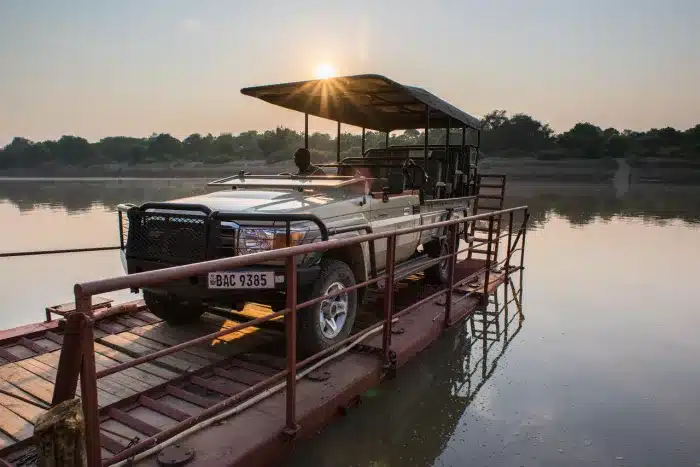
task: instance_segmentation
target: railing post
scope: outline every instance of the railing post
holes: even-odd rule
[[[297,321],[297,279],[296,256],[287,257],[286,264],[286,279],[287,283],[286,294],[286,307],[289,311],[285,317],[285,327],[287,362],[286,407],[286,424],[284,432],[288,435],[293,435],[298,431],[299,427],[296,422],[296,385]]]
[[[387,237],[387,246],[385,272],[386,276],[385,280],[384,301],[383,349],[383,363],[386,369],[391,366],[390,350],[391,342],[391,332],[393,309],[394,275],[395,252],[396,240],[396,234]]]
[[[447,240],[448,244],[448,254],[453,255],[449,257],[448,270],[448,274],[447,283],[448,287],[446,292],[444,328],[446,328],[450,326],[452,308],[452,295],[454,284],[455,269],[457,258],[457,241],[459,226],[457,223],[452,225],[448,226],[448,236]]]
[[[88,467],[96,467],[101,465],[101,450],[99,422],[99,410],[95,361],[94,344],[91,296],[84,296],[76,290],[75,297],[76,309],[75,313],[84,315],[85,325],[81,340],[82,354],[82,361],[80,375],[81,396],[85,426],[85,439]]]
[[[508,307],[509,303],[508,292],[510,282],[511,283],[510,279],[507,275],[504,284],[504,316],[505,320],[504,327],[504,341],[507,342],[508,340],[508,334],[509,320],[510,322],[509,315],[509,311]]]
[[[52,400],[52,406],[55,406],[67,400],[71,399],[75,396],[82,363],[83,353],[83,345],[82,343],[83,335],[87,326],[87,316],[83,313],[72,313],[67,316],[65,328]]]
[[[507,252],[505,266],[506,281],[508,280],[510,271],[510,257],[512,253],[512,244],[511,246],[512,238],[513,218],[513,214],[512,210],[509,214],[508,232],[507,243]]]
[[[520,265],[521,269],[524,268],[524,261],[525,245],[525,241],[527,229],[527,225],[529,218],[529,212],[527,208],[525,211],[524,218],[522,226],[522,239],[521,256]]]
[[[488,303],[488,293],[490,277],[490,273],[492,262],[491,258],[492,248],[494,216],[489,216],[488,238],[487,242],[486,265],[485,279],[484,286],[483,299]]]

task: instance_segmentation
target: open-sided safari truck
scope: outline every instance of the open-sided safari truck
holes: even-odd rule
[[[209,183],[211,193],[172,201],[120,206],[121,254],[127,274],[318,241],[334,240],[370,233],[424,225],[469,214],[476,187],[480,121],[422,89],[403,85],[379,75],[361,75],[245,88],[242,93],[305,114],[305,144],[308,148],[308,115],[337,121],[339,142],[341,123],[362,128],[362,156],[340,159],[340,144],[336,164],[321,164],[329,175],[314,176],[238,174]],[[336,295],[303,310],[298,317],[298,342],[305,352],[314,353],[347,337],[353,326],[357,309],[364,296],[363,288],[340,292],[368,280],[386,269],[387,239],[383,239],[299,257],[295,277],[299,302],[334,293]],[[206,309],[240,309],[242,302],[251,301],[270,305],[276,310],[283,304],[287,280],[284,263],[274,261],[239,270],[214,272],[209,275],[142,289],[149,310],[168,322],[181,324],[197,320]],[[446,252],[445,233],[431,229],[398,236],[395,247],[395,279],[423,271],[429,281],[446,282],[448,260],[438,258]],[[390,131],[425,128],[423,146],[388,146]],[[386,133],[386,147],[365,150],[365,128]],[[428,145],[430,128],[444,129],[445,144]],[[453,129],[461,130],[461,144],[451,144],[448,137]]]

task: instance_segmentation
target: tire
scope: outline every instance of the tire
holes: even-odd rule
[[[144,290],[143,294],[145,302],[150,312],[159,318],[172,325],[180,325],[192,323],[198,321],[204,312],[204,307],[185,303],[182,303],[170,298],[165,298],[154,293]]]
[[[299,310],[297,317],[299,351],[304,355],[311,355],[323,350],[339,342],[348,337],[353,327],[357,311],[358,299],[357,289],[325,300],[305,309]],[[299,302],[305,301],[325,295],[335,290],[354,286],[356,282],[353,272],[347,264],[338,260],[322,260],[319,277],[310,291],[299,291]],[[344,318],[340,312],[343,307],[345,311]],[[344,302],[344,307],[338,304]],[[326,318],[322,321],[322,315]],[[335,326],[331,326],[331,321]]]
[[[449,258],[446,258],[439,263],[428,268],[424,272],[426,281],[431,284],[445,285],[448,281],[448,268]],[[434,240],[424,245],[424,251],[430,256],[434,258],[448,254],[447,242],[443,240],[443,241]]]

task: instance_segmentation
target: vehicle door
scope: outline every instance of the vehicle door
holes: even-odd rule
[[[370,201],[370,221],[374,233],[387,232],[409,227],[419,226],[421,221],[419,210],[419,197],[411,191],[384,197],[382,193],[373,192]],[[414,233],[399,235],[396,242],[395,259],[396,264],[404,261],[413,255],[419,243],[420,233],[415,231]],[[380,239],[375,242],[376,260],[378,270],[386,268],[387,239]]]

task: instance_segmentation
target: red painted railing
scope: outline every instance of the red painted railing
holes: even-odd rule
[[[435,299],[442,294],[446,294],[444,324],[446,328],[452,324],[451,315],[454,304],[468,297],[468,293],[456,301],[451,300],[454,289],[470,282],[481,273],[485,275],[483,295],[488,296],[490,274],[502,264],[506,274],[523,267],[525,238],[529,214],[526,206],[514,208],[382,233],[365,234],[350,238],[320,242],[145,272],[78,284],[74,287],[76,310],[67,317],[65,336],[60,358],[53,398],[54,405],[75,396],[79,378],[86,430],[86,447],[89,467],[118,463],[157,446],[166,440],[229,408],[279,382],[286,378],[286,433],[293,434],[298,430],[295,397],[298,371],[373,333],[383,330],[382,357],[385,368],[392,366],[391,337],[391,325],[397,318]],[[285,315],[286,369],[249,388],[222,401],[124,450],[115,456],[103,461],[101,455],[97,383],[98,379],[182,350],[280,317]],[[286,259],[286,306],[284,310],[179,344],[96,372],[91,301],[94,295],[125,289],[156,285],[220,270],[233,269],[280,259]],[[297,361],[296,315],[298,311],[328,298],[384,281],[384,317],[381,321],[302,361]],[[296,256],[345,247],[380,239],[387,239],[386,270],[371,279],[336,292],[301,303],[297,303]],[[394,314],[394,256],[397,236],[433,229],[443,229],[447,232],[448,252],[434,260],[450,259],[448,266],[448,286]],[[468,223],[486,220],[489,224],[487,244],[487,257],[485,267],[455,282],[455,268],[459,255],[478,245],[474,242],[467,248],[458,251],[458,234],[462,225],[466,233]],[[492,243],[507,237],[507,249],[505,259],[492,258]],[[520,251],[520,264],[515,269],[511,263],[512,255]],[[515,213],[523,214],[517,232],[513,230]],[[503,234],[500,228],[506,215],[508,219],[508,227]],[[499,231],[494,238],[494,223],[498,218]]]

